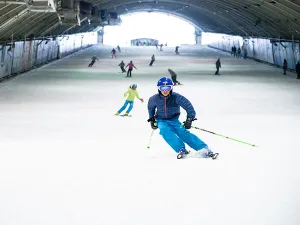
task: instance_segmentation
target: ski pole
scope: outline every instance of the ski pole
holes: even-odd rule
[[[150,149],[150,145],[153,134],[154,130],[152,130],[149,140],[149,142],[147,148]]]
[[[206,132],[219,136],[224,137],[231,140],[236,141],[240,143],[246,144],[251,146],[254,147],[259,147],[253,144],[248,143],[234,138],[229,137],[219,134],[218,134],[214,132],[210,131],[200,128],[193,126],[192,127],[192,128],[200,130]]]

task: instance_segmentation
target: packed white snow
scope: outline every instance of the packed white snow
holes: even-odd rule
[[[204,47],[181,46],[179,55],[174,55],[175,48],[166,48],[161,52],[152,47],[140,47],[124,48],[121,53],[117,53],[117,59],[111,59],[111,47],[95,46],[0,84],[0,225],[7,225],[171,225],[298,225],[300,220],[300,142],[300,84],[290,72],[288,77],[282,75],[281,69],[249,60],[236,59],[227,54]],[[193,103],[198,119],[192,125],[260,146],[256,148],[194,129],[190,130],[202,139],[216,152],[221,153],[218,160],[195,158],[177,160],[175,152],[167,145],[156,129],[151,142],[151,148],[147,149],[151,128],[148,122],[147,101],[157,90],[156,83],[161,76],[169,76],[167,68],[174,70],[178,75],[177,79],[185,85],[174,87],[174,91],[186,96]],[[136,83],[138,92],[145,102],[135,101],[131,118],[113,116],[125,101],[123,94],[132,83]],[[133,71],[132,78],[126,78],[118,66],[122,59],[127,64],[131,59],[138,69]],[[221,76],[214,75],[216,57],[221,57]],[[95,54],[99,59],[92,68],[88,67],[90,59]],[[148,66],[153,53],[157,57],[152,68]],[[182,109],[181,122],[187,114]]]

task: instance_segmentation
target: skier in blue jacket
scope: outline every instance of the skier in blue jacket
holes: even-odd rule
[[[183,96],[179,94],[172,91],[174,85],[171,79],[166,77],[164,77],[159,80],[157,84],[158,88],[158,94],[153,95],[148,102],[148,107],[149,117],[148,122],[150,122],[152,129],[160,128],[160,134],[169,145],[173,148],[176,153],[178,153],[177,158],[179,159],[185,156],[190,153],[185,149],[185,143],[187,144],[196,151],[203,150],[201,155],[206,158],[210,157],[214,159],[217,157],[218,153],[213,153],[208,147],[206,143],[205,143],[196,136],[188,131],[191,127],[193,121],[196,120],[196,113],[190,101]],[[183,125],[181,123],[178,119],[180,115],[180,107],[186,110],[187,114],[187,118]]]

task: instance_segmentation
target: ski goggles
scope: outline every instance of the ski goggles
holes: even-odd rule
[[[157,88],[161,91],[168,91],[172,90],[172,86],[168,85],[164,86],[160,86]]]

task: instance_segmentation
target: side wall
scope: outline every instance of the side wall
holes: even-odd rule
[[[246,52],[246,56],[254,59],[260,61],[269,63],[278,66],[283,67],[283,61],[285,58],[288,62],[288,68],[295,71],[295,65],[300,59],[300,43],[292,42],[287,42],[276,40],[274,41],[269,39],[253,38],[245,38],[243,39],[239,36],[222,35],[216,40],[209,44],[210,47],[216,48],[224,51],[231,52],[231,47],[235,45],[238,49],[240,46],[242,55],[243,58]]]
[[[38,40],[15,42],[13,47],[10,43],[0,45],[0,81],[4,79],[29,70],[41,65],[45,64],[51,61],[64,57],[68,55],[97,43],[97,33],[93,32],[88,33],[84,33],[71,35],[66,35],[58,37],[52,38],[48,38],[48,40]]]

